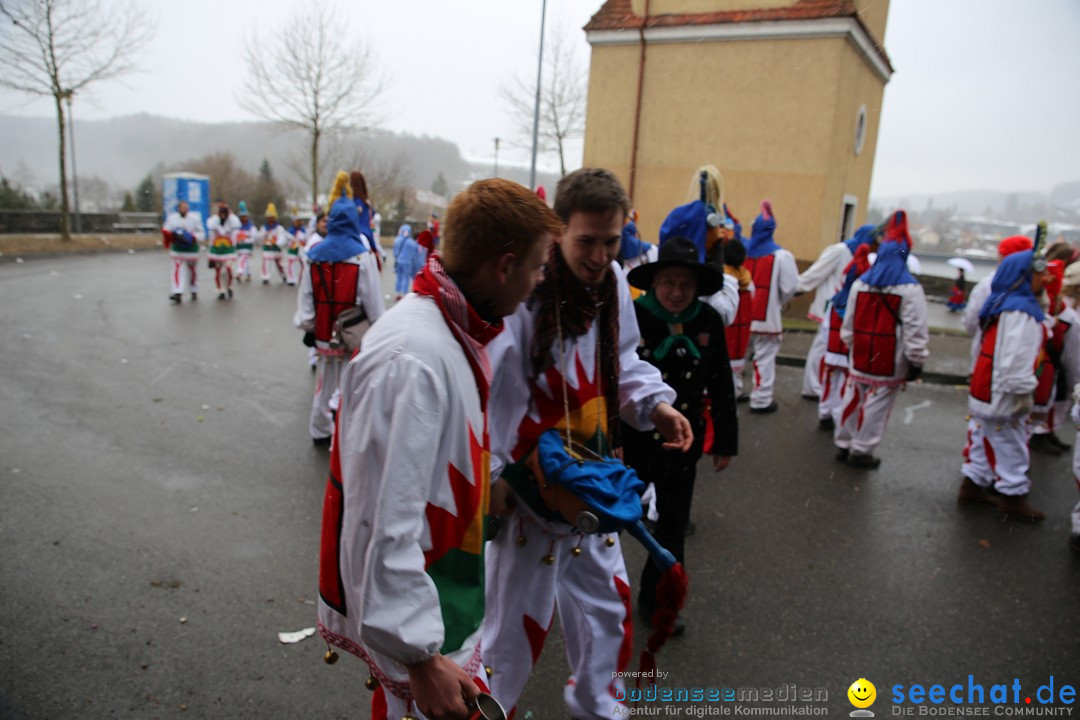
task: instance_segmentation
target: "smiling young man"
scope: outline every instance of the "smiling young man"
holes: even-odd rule
[[[480,180],[454,198],[447,213],[441,257],[434,253],[416,279],[414,291],[391,308],[364,336],[362,348],[342,373],[341,400],[324,504],[320,575],[319,631],[330,642],[364,659],[379,684],[372,701],[372,720],[396,720],[406,715],[435,719],[468,717],[467,703],[486,685],[479,647],[484,613],[484,532],[489,494],[489,390],[492,374],[486,346],[502,329],[502,317],[513,312],[540,279],[548,244],[563,224],[530,190],[505,179]]]
[[[544,430],[568,430],[577,442],[604,456],[620,447],[619,417],[638,430],[657,430],[674,452],[689,450],[693,439],[690,422],[671,405],[677,394],[662,381],[659,371],[638,357],[639,335],[628,286],[616,260],[629,201],[615,175],[602,169],[580,169],[562,179],[557,188],[555,212],[567,226],[549,252],[545,277],[527,303],[506,319],[504,333],[489,346],[496,377],[491,391],[492,474],[501,476],[493,491],[493,511],[508,510],[502,530],[489,545],[487,567],[487,617],[481,654],[492,669],[491,692],[508,710],[516,704],[558,608],[572,674],[563,694],[573,718],[609,718],[625,709],[613,696],[615,673],[626,669],[632,646],[630,588],[617,534],[584,534],[545,504],[526,461]]]

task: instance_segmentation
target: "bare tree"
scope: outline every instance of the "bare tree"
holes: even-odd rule
[[[153,35],[154,23],[148,19],[146,9],[131,1],[110,3],[107,8],[97,0],[0,0],[0,19],[6,26],[0,30],[0,86],[33,95],[53,98],[56,112],[59,142],[61,232],[63,239],[69,240],[69,212],[63,103],[94,83],[119,77],[134,70],[134,58]]]
[[[566,176],[565,145],[567,140],[581,137],[584,133],[587,96],[586,70],[579,61],[577,51],[564,30],[559,30],[545,42],[543,81],[540,96],[540,119],[538,133],[538,148],[545,152],[556,152],[559,158],[561,175]],[[536,90],[535,80],[524,80],[519,76],[500,89],[500,95],[511,109],[516,121],[514,131],[520,144],[531,147]]]
[[[341,157],[352,158],[345,170],[359,170],[364,174],[369,194],[370,204],[384,215],[398,199],[403,191],[409,192],[412,178],[409,160],[403,151],[388,153],[374,150],[366,143],[358,141],[353,144],[350,152],[343,153]]]
[[[266,119],[286,127],[301,129],[307,133],[310,141],[310,180],[312,203],[317,203],[320,171],[320,143],[325,137],[350,127],[356,127],[373,118],[369,107],[381,92],[381,83],[375,75],[371,47],[352,34],[338,4],[329,0],[316,0],[295,6],[289,20],[269,35],[254,34],[245,47],[245,58],[249,73],[243,90],[253,110]]]

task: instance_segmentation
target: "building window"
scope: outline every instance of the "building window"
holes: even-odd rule
[[[840,222],[839,235],[838,241],[844,241],[852,237],[855,229],[855,218],[858,202],[857,196],[845,195],[843,197],[842,213]]]
[[[867,116],[866,105],[861,105],[858,111],[856,122],[854,142],[854,151],[856,156],[860,154],[863,148],[865,141],[867,122]]]

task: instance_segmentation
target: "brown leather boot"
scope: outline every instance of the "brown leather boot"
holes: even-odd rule
[[[968,505],[980,503],[996,504],[996,500],[989,490],[980,486],[969,478],[964,476],[957,498],[957,505]]]
[[[997,497],[997,505],[1000,510],[1008,516],[1034,523],[1045,519],[1045,515],[1043,512],[1031,507],[1027,502],[1028,494],[1016,495],[1006,495],[1002,494]]]

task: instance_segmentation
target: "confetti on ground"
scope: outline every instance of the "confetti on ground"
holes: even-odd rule
[[[290,644],[299,642],[310,636],[314,635],[316,631],[314,627],[310,627],[294,632],[278,632],[278,638],[281,643]]]

